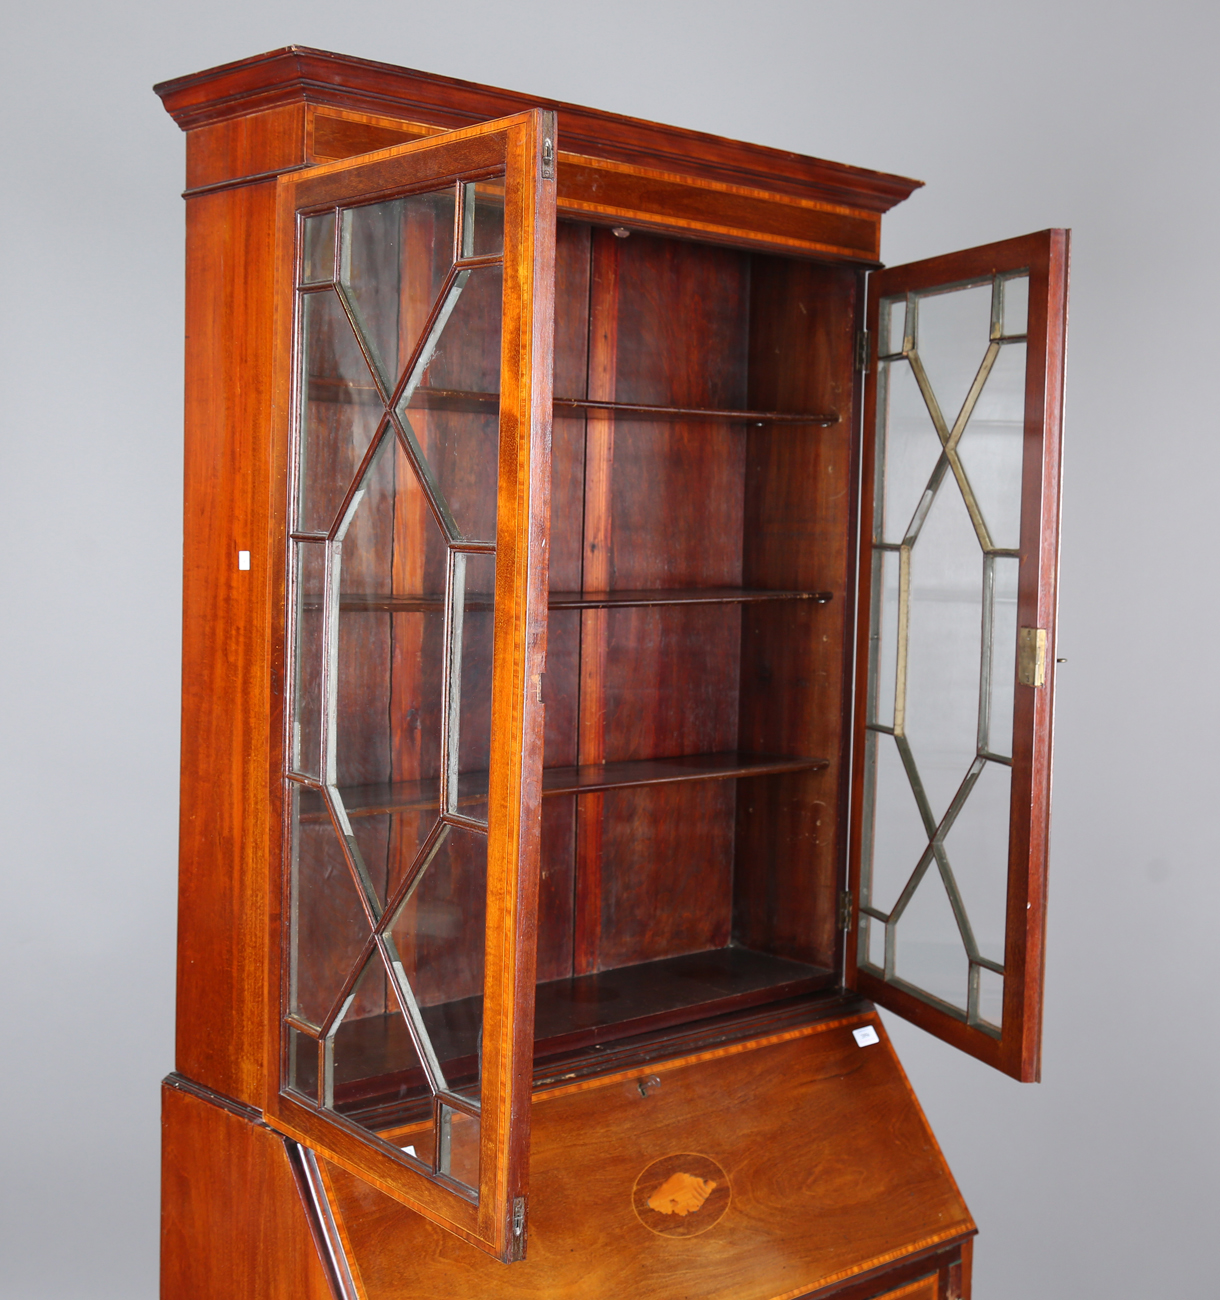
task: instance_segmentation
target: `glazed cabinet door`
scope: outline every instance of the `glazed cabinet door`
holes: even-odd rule
[[[871,365],[866,378],[851,886],[856,914],[847,959],[847,979],[868,996],[1015,1078],[1034,1081],[1039,1074],[1054,670],[1060,452],[1069,233],[1053,230],[877,273],[871,277],[868,312]]]
[[[555,209],[553,115],[536,111],[292,174],[279,180],[280,371],[276,397],[287,435],[285,582],[287,693],[283,731],[281,1016],[275,1039],[280,1085],[266,1105],[272,1125],[502,1260],[519,1256],[523,1240],[532,1039],[542,722],[539,683],[545,651]]]

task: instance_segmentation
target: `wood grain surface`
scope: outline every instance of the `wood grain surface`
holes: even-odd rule
[[[731,186],[755,187],[813,202],[854,207],[878,215],[904,199],[922,182],[783,151],[423,72],[299,46],[290,46],[161,83],[154,88],[177,123],[187,132],[212,122],[242,117],[283,105],[323,108],[329,116],[384,125],[389,115],[446,130],[539,107],[556,110],[563,147],[586,158],[600,158],[660,172],[681,172]],[[359,152],[397,142],[371,135]]]
[[[183,678],[180,829],[177,1068],[192,1079],[240,1101],[261,1107],[267,1085],[266,1046],[273,984],[269,939],[278,924],[278,901],[269,890],[266,851],[269,828],[277,826],[279,796],[270,741],[278,730],[281,702],[277,646],[282,645],[284,459],[266,436],[272,422],[272,336],[275,185],[266,183],[191,200],[187,208],[186,331],[191,343],[186,364],[183,573]],[[250,570],[238,570],[237,550],[250,550]]]
[[[222,1297],[268,1300],[336,1300],[316,1248],[304,1206],[296,1187],[282,1137],[258,1122],[258,1112],[238,1113],[168,1084],[162,1088],[162,1219],[161,1300],[217,1300]]]
[[[492,1300],[624,1300],[640,1296],[655,1300],[787,1300],[837,1286],[972,1234],[974,1226],[875,1015],[830,1023],[765,1045],[741,1045],[536,1095],[528,1257],[509,1268],[499,1267],[336,1169],[330,1179],[366,1300],[400,1300],[422,1295],[448,1300],[475,1295]],[[657,1235],[642,1224],[632,1204],[637,1179],[656,1159],[685,1152],[703,1156],[724,1170],[729,1184],[729,1207],[709,1230],[690,1236]],[[878,1027],[881,1043],[858,1048],[850,1031],[864,1022]]]

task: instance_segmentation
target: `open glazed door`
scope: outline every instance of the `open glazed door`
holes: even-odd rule
[[[265,1107],[272,1125],[502,1260],[520,1256],[523,1240],[532,1050],[542,713],[538,685],[545,652],[555,210],[553,114],[535,111],[282,177],[279,183],[279,406],[289,433],[286,571],[288,695],[283,737],[282,1014],[275,1040],[280,1084]]]
[[[1019,1080],[1034,1081],[1039,1075],[1052,728],[1060,454],[1069,233],[1053,230],[877,273],[871,278],[868,311],[871,363],[866,382],[858,652],[851,880],[856,930],[847,955],[847,980],[869,997]]]

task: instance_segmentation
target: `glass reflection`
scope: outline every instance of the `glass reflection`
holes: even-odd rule
[[[1008,758],[1012,758],[1012,746],[1018,616],[1018,591],[1019,561],[1014,557],[989,557],[991,607],[986,722],[981,741],[987,752]]]
[[[922,296],[918,300],[916,349],[948,427],[953,425],[987,351],[990,337],[993,286],[989,282],[952,291]]]
[[[456,195],[452,185],[443,189],[348,209],[343,214],[340,281],[381,384],[382,392],[388,397],[400,373],[400,362],[424,328],[428,314],[452,265]]]
[[[862,901],[891,916],[893,977],[994,1033],[1001,1009],[1003,976],[980,963],[1002,964],[1006,914],[1024,434],[1025,343],[1003,341],[1026,330],[1029,278],[1023,274],[911,296],[901,317],[898,298],[883,304],[880,326],[885,348],[909,347],[907,358],[879,366],[871,654],[866,752]],[[883,922],[861,922],[860,959],[882,969],[886,957]]]
[[[924,875],[897,925],[895,945],[895,976],[963,1012],[967,1009],[969,964],[953,911],[937,866],[934,862]]]
[[[487,834],[462,823],[486,821],[489,765],[503,271],[495,262],[455,268],[455,258],[488,259],[503,253],[503,183],[493,178],[341,210],[334,213],[301,222],[301,283],[298,318],[300,356],[293,531],[327,536],[293,541],[295,573],[292,766],[321,788],[290,784],[292,861],[286,1082],[298,1092],[348,1117],[423,1166],[477,1187],[478,1121],[465,1112],[479,1103],[487,876]],[[321,1049],[300,1026],[316,1026]]]
[[[1029,291],[1029,278],[1027,274],[1007,278],[1002,281],[1002,332],[1005,337],[1025,335],[1027,331]]]
[[[473,1189],[478,1186],[480,1123],[478,1118],[446,1105],[441,1104],[438,1128],[437,1170]]]
[[[462,257],[469,258],[501,255],[503,250],[504,218],[504,184],[502,178],[464,185]]]
[[[871,869],[865,901],[880,910],[891,912],[929,842],[929,832],[922,818],[896,741],[888,736],[871,733],[867,738],[872,766],[872,815],[867,830],[871,831]]]
[[[1002,1029],[1003,993],[1004,977],[984,967],[977,967],[979,984],[978,997],[978,1018],[996,1030]]]
[[[443,302],[400,399],[397,412],[447,514],[446,527],[453,539],[495,541],[499,437],[499,390],[503,272],[498,264],[458,273]]]
[[[290,1086],[314,1102],[318,1101],[318,1086],[319,1078],[318,1067],[319,1047],[317,1041],[299,1030],[288,1028],[288,1082]]]
[[[374,952],[363,968],[330,1029],[327,1104],[367,1127],[377,1128],[378,1104],[427,1093],[427,1082],[418,1055],[380,955]]]
[[[965,505],[952,480],[947,480],[938,492],[911,557],[911,566],[904,730],[910,741],[934,822],[941,820],[975,757],[977,749],[982,608],[982,558]]]
[[[333,211],[316,216],[307,218],[303,222],[303,267],[302,282],[307,283],[330,282],[334,274],[334,250],[335,216]]]
[[[435,1053],[433,1076],[438,1087],[469,1089],[477,1097],[486,933],[487,843],[485,835],[457,826],[443,826],[427,847],[385,929],[386,947],[408,1011],[414,1003],[426,1040],[423,1050]]]
[[[1024,434],[1024,393],[1027,345],[1020,343],[1001,347],[959,443],[958,452],[994,547],[1015,550],[1020,544],[1021,487]]]
[[[1009,815],[1011,792],[1011,769],[1006,765],[986,762],[944,840],[944,849],[968,915],[979,954],[1000,964],[1004,959],[1009,837]]]
[[[882,344],[879,350],[882,355],[899,355],[903,350],[906,313],[906,298],[901,298],[883,300],[881,310],[881,332]]]
[[[446,811],[487,824],[487,776],[490,766],[495,577],[494,554],[455,552],[452,557],[450,643],[453,655],[449,678],[447,750],[448,756]]]
[[[296,608],[295,613],[294,712],[292,768],[302,774],[320,780],[322,756],[322,673],[325,645],[324,628],[326,547],[324,543],[297,542],[296,547]]]
[[[347,490],[375,435],[384,410],[342,304],[331,290],[305,295],[302,304],[303,366],[298,465],[298,500],[294,526],[297,531],[329,532],[334,525]]]
[[[878,548],[874,552],[874,606],[873,625],[875,666],[871,692],[871,721],[887,727],[893,727],[896,683],[898,632],[900,555],[893,551],[884,551]]]
[[[317,790],[296,785],[291,787],[293,830],[291,917],[290,1010],[303,1021],[319,1028],[324,1025],[358,957],[370,939],[370,926],[324,795]]]

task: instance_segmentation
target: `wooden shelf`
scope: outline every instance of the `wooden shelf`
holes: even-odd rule
[[[821,591],[797,591],[730,588],[695,588],[678,590],[642,590],[581,593],[577,592],[550,592],[548,603],[549,609],[616,608],[679,605],[746,603],[789,601],[810,601],[816,603],[828,603],[833,597],[833,593]]]
[[[827,759],[807,757],[788,757],[730,752],[560,768],[543,768],[543,796],[591,792],[687,781],[723,779],[766,775],[806,770],[819,770],[828,766]]]
[[[552,402],[554,414],[588,413],[601,414],[642,422],[663,421],[708,421],[743,424],[828,427],[840,423],[839,413],[784,412],[780,411],[676,406],[556,397]],[[472,391],[416,388],[406,411],[444,411],[491,415],[499,408],[499,394]],[[310,376],[308,382],[309,400],[381,407],[382,400],[373,384],[354,384],[327,376]]]
[[[833,988],[838,981],[833,971],[738,946],[729,946],[538,984],[535,1007],[535,1058],[541,1058]],[[387,1106],[393,1108],[427,1092],[422,1070],[391,1074],[385,1064],[409,1056],[405,1027],[397,1014],[353,1022],[346,1065],[350,1082],[335,1089],[339,1108],[349,1113]],[[482,998],[473,997],[421,1008],[423,1020],[451,1085],[472,1081],[476,1066],[474,1051],[481,1023]]]
[[[706,420],[736,423],[831,426],[838,423],[841,417],[836,413],[814,413],[682,407],[577,399],[554,398],[553,409],[557,414],[569,410],[590,413],[602,413],[644,421],[661,420]]]
[[[837,424],[841,418],[838,413],[791,412],[676,406],[558,397],[553,399],[554,414],[577,413],[605,414],[643,422],[677,420],[780,425],[812,425],[822,427]],[[457,390],[415,389],[409,410],[444,410],[474,413],[489,412],[499,404],[499,395]]]
[[[833,600],[833,593],[822,591],[799,591],[732,588],[692,588],[594,592],[551,592],[547,604],[551,610],[568,609],[621,608],[711,604],[736,604],[789,601],[805,601],[822,604]],[[345,593],[340,596],[340,610],[357,612],[438,612],[444,609],[444,597],[440,595],[355,593]],[[494,600],[488,593],[467,593],[465,605],[466,610],[490,610]],[[307,602],[305,608],[317,608],[317,602]]]
[[[543,769],[543,797],[587,793],[681,782],[716,780],[825,769],[829,761],[823,758],[778,756],[731,752]],[[349,817],[369,816],[423,810],[439,807],[439,776],[430,780],[340,787],[339,792]],[[487,801],[487,773],[478,772],[459,774],[459,807]],[[302,820],[321,820],[325,814],[319,812],[303,815]]]

